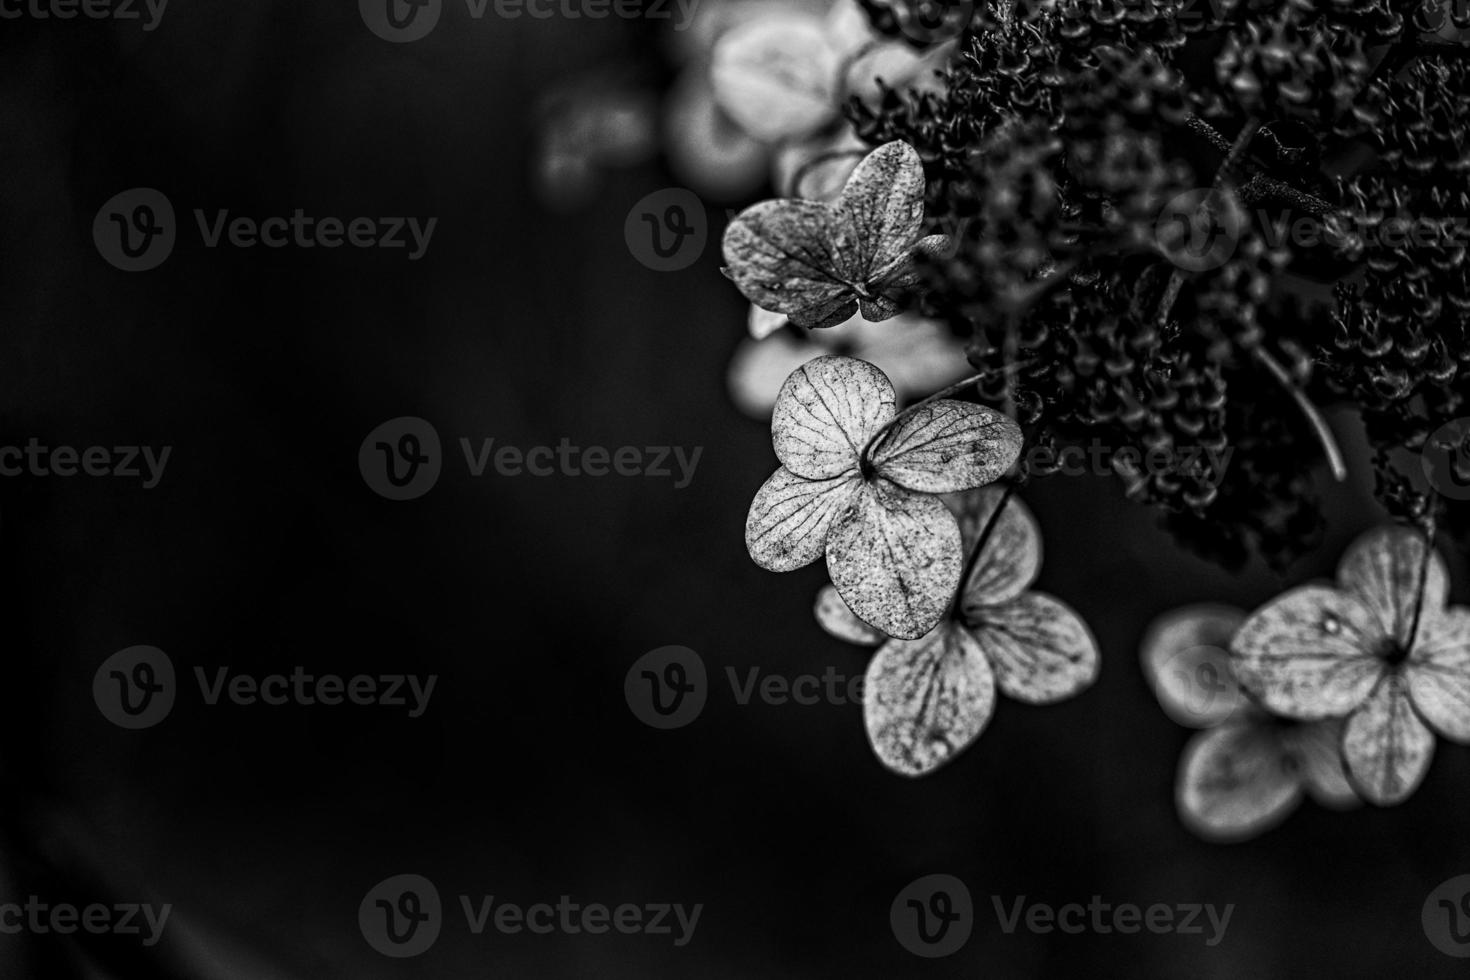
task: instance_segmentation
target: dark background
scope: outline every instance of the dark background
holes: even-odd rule
[[[628,254],[621,228],[632,203],[672,181],[656,164],[613,174],[585,212],[549,215],[529,193],[534,99],[581,67],[642,50],[641,27],[613,21],[470,21],[454,2],[430,39],[396,47],[369,34],[350,0],[240,3],[173,0],[159,30],[87,21],[0,21],[0,331],[0,444],[172,445],[161,486],[100,477],[0,479],[0,544],[7,667],[0,689],[5,840],[0,900],[173,902],[163,943],[143,956],[135,941],[0,936],[1,977],[984,976],[1463,976],[1465,965],[1434,950],[1419,926],[1423,898],[1445,878],[1470,871],[1470,752],[1441,741],[1427,783],[1402,807],[1333,815],[1308,802],[1278,830],[1243,846],[1206,845],[1183,830],[1171,803],[1174,769],[1188,734],[1157,709],[1137,665],[1137,642],[1151,617],[1189,600],[1260,604],[1284,584],[1258,568],[1234,577],[1184,555],[1106,480],[1060,477],[1026,491],[1047,535],[1042,587],[1067,599],[1095,628],[1104,656],[1101,680],[1083,697],[1046,709],[1001,700],[989,731],[953,765],[917,783],[886,774],[869,752],[858,706],[736,705],[723,672],[861,673],[867,653],[823,635],[808,612],[823,570],[768,575],[746,558],[741,533],[749,498],[775,465],[765,426],[739,417],[724,395],[724,368],[743,330],[744,304],[719,274],[715,247],[682,273],[652,273]],[[131,733],[107,723],[91,701],[91,677],[108,654],[136,643],[162,647],[185,676],[197,665],[255,672],[438,673],[440,681],[424,718],[393,709],[205,706],[187,697],[159,727]],[[131,276],[104,263],[91,243],[91,220],[104,200],[134,185],[164,190],[185,222],[194,206],[248,215],[439,216],[428,257],[410,264],[400,252],[204,249],[190,227],[161,269]],[[655,936],[471,935],[455,923],[459,893],[516,901],[704,903],[692,944]],[[645,478],[470,478],[454,455],[458,436],[510,443],[705,447],[692,486]],[[1095,893],[1110,903],[1235,903],[1227,937],[1002,934],[990,899],[1086,903]],[[358,934],[356,906],[373,883],[404,871],[427,875],[454,908],[439,944],[414,960],[383,959]],[[960,954],[932,962],[905,953],[888,930],[888,903],[909,880],[934,871],[960,876],[976,898],[976,932]],[[452,454],[436,489],[398,504],[372,494],[357,473],[357,445],[376,424],[404,414],[432,420]],[[643,726],[623,702],[623,673],[642,652],[670,643],[698,650],[713,675],[709,705],[694,724],[668,733]],[[1378,519],[1362,481],[1329,495],[1331,540],[1292,580],[1329,572],[1346,541]],[[711,202],[712,244],[725,224],[724,202]]]

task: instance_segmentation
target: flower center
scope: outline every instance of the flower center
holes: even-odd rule
[[[1383,640],[1378,653],[1379,657],[1388,667],[1396,667],[1404,663],[1408,658],[1410,652],[1408,648],[1393,638]]]

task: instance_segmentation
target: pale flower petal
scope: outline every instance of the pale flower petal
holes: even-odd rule
[[[1269,727],[1244,718],[1195,735],[1186,748],[1179,769],[1175,800],[1182,818],[1194,833],[1213,842],[1236,842],[1255,837],[1278,824],[1299,804],[1302,794],[1301,782],[1275,734]]]
[[[1424,566],[1426,542],[1422,533],[1408,527],[1388,525],[1365,532],[1352,543],[1339,563],[1338,580],[1341,587],[1357,596],[1374,614],[1382,625],[1382,633],[1406,647],[1419,598],[1421,570]],[[1448,576],[1443,560],[1436,552],[1429,560],[1423,593],[1424,608],[1433,611],[1444,609],[1448,587]]]
[[[1470,742],[1470,608],[1453,607],[1443,612],[1433,614],[1426,608],[1420,623],[1419,634],[1408,662],[1404,666],[1410,695],[1421,716],[1438,732],[1451,740],[1462,743]]]
[[[945,399],[922,404],[906,414],[881,437],[871,452],[871,460],[879,474],[902,486],[924,493],[958,492],[992,483],[1010,469],[1020,454],[1023,438],[1019,425],[1004,414],[982,405]]]
[[[881,145],[861,161],[848,180],[835,205],[835,223],[839,238],[835,251],[844,278],[851,283],[870,283],[880,271],[887,269],[904,256],[919,239],[924,210],[924,173],[918,154],[910,145],[900,140]]]
[[[872,364],[853,358],[826,354],[808,361],[789,376],[779,394],[772,416],[772,442],[779,461],[794,473],[809,478],[829,478],[858,468],[860,454],[867,442],[895,417],[895,393],[887,378]]]
[[[719,105],[747,132],[758,139],[772,143],[812,133],[837,116],[836,92],[838,55],[829,42],[823,24],[814,18],[798,14],[767,16],[731,29],[715,45],[710,76]]]
[[[821,203],[791,200],[763,201],[738,214],[725,231],[722,248],[729,275],[745,298],[768,311],[783,313],[799,325],[811,327],[836,325],[857,312],[857,301],[847,281],[839,277],[833,242],[837,237],[837,222],[829,207]]]
[[[812,480],[796,475],[782,466],[769,478],[756,494],[748,514],[745,533],[747,548],[752,558],[760,567],[777,572],[791,571],[811,563],[823,555],[833,520],[847,507],[860,483],[853,473],[823,480]]]
[[[1378,652],[1383,639],[1382,627],[1366,606],[1353,595],[1325,586],[1303,586],[1288,592],[1254,612],[1232,640],[1235,676],[1242,686],[1275,713],[1304,721],[1348,714],[1366,699],[1386,667]]]
[[[880,649],[869,665],[864,684],[864,715],[870,742],[878,758],[893,772],[910,776],[925,775],[950,760],[982,732],[993,713],[995,694],[991,668],[970,634],[947,621],[919,640],[891,640]]]
[[[727,372],[727,384],[732,400],[741,411],[755,418],[769,420],[781,389],[791,373],[813,358],[821,355],[822,349],[804,339],[780,332],[760,342],[745,338],[737,347]]]
[[[827,565],[832,582],[854,613],[868,623],[893,637],[915,639],[929,632],[946,612],[957,587],[962,561],[959,529],[953,516],[936,497],[912,493],[880,479],[865,484],[850,505],[832,524],[827,546]]]
[[[988,534],[983,551],[974,561],[973,568],[965,584],[961,611],[969,619],[981,615],[986,607],[998,605],[1021,595],[1036,580],[1042,561],[1043,547],[1039,525],[1028,507],[1013,493],[997,517],[995,509],[1006,495],[1002,488],[991,486],[946,498],[956,515],[961,530],[964,552],[968,559],[982,536]]]
[[[1246,618],[1244,611],[1233,607],[1215,604],[1197,604],[1176,609],[1157,618],[1147,629],[1140,651],[1145,675],[1163,709],[1175,722],[1189,727],[1208,728],[1222,723],[1248,702],[1233,675],[1229,649],[1232,637]]]
[[[1350,778],[1365,800],[1380,805],[1391,805],[1401,802],[1413,793],[1427,773],[1435,747],[1433,734],[1414,711],[1403,676],[1395,672],[1384,676],[1364,705],[1348,719],[1343,735],[1343,749]]]
[[[1295,760],[1304,785],[1310,795],[1319,803],[1332,809],[1345,809],[1362,804],[1348,777],[1342,751],[1344,719],[1330,719],[1325,721],[1288,724],[1281,729],[1283,744]]]
[[[1047,704],[1070,698],[1091,685],[1099,672],[1099,654],[1095,638],[1080,617],[1064,603],[1044,593],[1028,592],[1008,602],[982,610],[980,620],[967,620],[981,649],[990,660],[1001,692],[1017,700],[1033,704]]]
[[[889,639],[887,635],[864,622],[852,612],[835,588],[829,584],[820,590],[814,608],[816,619],[825,631],[837,638],[850,643],[868,646],[876,646]]]

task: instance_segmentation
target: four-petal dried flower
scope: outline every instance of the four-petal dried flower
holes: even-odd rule
[[[935,494],[965,490],[991,483],[1007,471],[1019,456],[1023,436],[1014,420],[983,406],[945,399],[923,403],[898,415],[892,383],[880,370],[865,361],[839,356],[814,358],[790,375],[779,394],[772,416],[773,447],[782,465],[757,492],[746,522],[746,544],[756,563],[772,571],[791,571],[826,556],[829,575],[848,605],[866,621],[894,637],[922,637],[940,620],[959,581],[962,558],[961,534],[955,518]]]
[[[1411,794],[1426,774],[1434,749],[1434,731],[1459,743],[1470,743],[1470,608],[1445,606],[1449,579],[1443,562],[1419,532],[1392,525],[1367,532],[1349,547],[1338,568],[1338,587],[1307,585],[1292,590],[1253,613],[1232,641],[1235,673],[1245,688],[1273,713],[1306,721],[1347,715],[1342,746],[1349,774],[1365,799],[1381,805],[1399,803]]]
[[[1343,725],[1339,718],[1305,723],[1274,717],[1250,702],[1234,677],[1228,649],[1233,635],[1247,617],[1241,609],[1204,603],[1172,611],[1157,619],[1146,633],[1141,652],[1144,672],[1167,714],[1186,727],[1202,729],[1186,746],[1178,770],[1175,798],[1182,821],[1198,836],[1214,842],[1235,842],[1252,838],[1277,825],[1308,795],[1330,809],[1345,809],[1359,802],[1346,776],[1339,747]]]
[[[723,249],[729,275],[746,298],[765,310],[783,314],[800,327],[819,328],[839,324],[858,312],[873,322],[890,318],[899,313],[899,297],[918,282],[915,252],[939,253],[948,242],[946,235],[922,236],[924,175],[917,153],[906,143],[895,141],[876,148],[855,168],[837,199],[830,203],[789,199],[763,201],[739,214],[725,231]]]
[[[1005,498],[1003,491],[991,487],[953,499],[971,567],[949,615],[920,639],[888,639],[870,663],[865,680],[864,714],[870,741],[877,757],[892,771],[909,776],[925,775],[954,757],[983,731],[993,712],[996,689],[1015,699],[1032,704],[1054,703],[1069,698],[1093,683],[1100,664],[1096,642],[1086,624],[1065,604],[1046,594],[1029,590],[1041,567],[1041,538],[1035,519],[1021,501]],[[844,607],[837,590],[828,588],[818,598],[816,617],[829,633],[851,642],[872,644],[882,638]]]

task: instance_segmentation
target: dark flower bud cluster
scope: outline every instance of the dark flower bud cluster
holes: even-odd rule
[[[898,93],[848,109],[857,133],[872,144],[901,139],[917,148],[929,178],[927,214],[956,243],[950,254],[928,261],[920,306],[969,338],[970,360],[985,373],[982,400],[1015,413],[1036,446],[1102,439],[1128,495],[1166,511],[1168,525],[1198,550],[1232,565],[1258,555],[1279,566],[1314,545],[1323,527],[1313,480],[1344,465],[1321,410],[1346,401],[1366,424],[1382,503],[1397,515],[1468,527],[1463,504],[1437,498],[1412,479],[1427,434],[1470,410],[1470,39],[1447,32],[1462,14],[1444,0],[1052,0],[979,9],[939,92]],[[880,30],[903,19],[904,0],[869,7]],[[1129,462],[1151,449],[1178,461],[1168,469],[1140,470]],[[1206,449],[1229,450],[1228,466],[1211,466]]]

